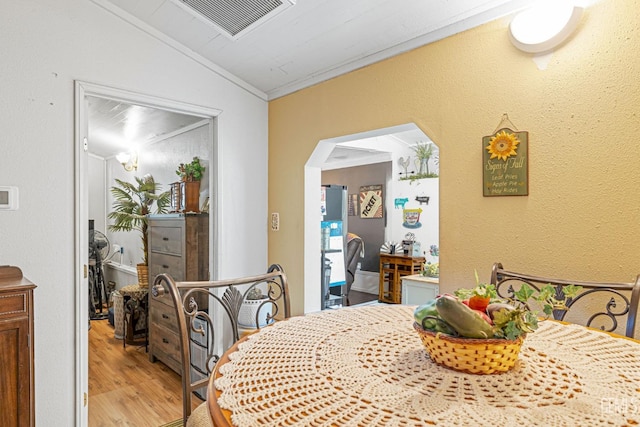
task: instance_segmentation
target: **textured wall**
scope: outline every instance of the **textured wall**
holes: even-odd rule
[[[74,81],[81,80],[223,111],[219,119],[217,133],[219,164],[214,173],[219,176],[218,243],[223,249],[213,254],[218,266],[215,272],[221,278],[264,271],[267,258],[267,169],[267,103],[163,43],[125,22],[89,0],[29,0],[18,2],[0,1],[0,91],[2,98],[0,105],[0,185],[19,186],[20,209],[0,214],[0,264],[17,265],[38,287],[35,291],[35,359],[36,417],[39,425],[73,426],[81,410],[83,386],[78,384],[76,362],[87,350],[75,346],[81,337],[88,334],[87,325],[76,311],[76,299],[80,289],[76,279],[81,267],[76,262],[75,249],[77,196],[75,192]],[[253,178],[248,177],[245,169],[251,171]]]
[[[586,279],[631,280],[640,272],[639,253],[640,174],[636,170],[640,162],[638,106],[640,102],[640,26],[640,0],[605,0],[587,10],[576,33],[539,68],[530,55],[516,50],[507,39],[507,19],[493,22],[273,101],[269,105],[269,210],[281,212],[281,231],[269,235],[269,258],[286,266],[293,291],[295,312],[302,311],[303,252],[290,249],[303,247],[303,189],[304,165],[320,140],[414,121],[440,148],[440,239],[441,287],[444,291],[474,283],[474,269],[478,270],[482,280],[488,280],[492,263],[499,260],[508,268],[542,274]],[[493,133],[504,112],[519,129],[529,131],[529,197],[484,197],[482,193],[482,137]],[[285,157],[287,168],[278,167]]]

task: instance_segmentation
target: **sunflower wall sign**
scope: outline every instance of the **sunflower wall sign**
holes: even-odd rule
[[[483,137],[483,196],[519,196],[528,195],[528,132],[522,132],[503,127],[498,130],[492,135]]]

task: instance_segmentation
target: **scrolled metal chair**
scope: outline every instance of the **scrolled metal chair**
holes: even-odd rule
[[[624,333],[627,337],[634,338],[636,319],[640,297],[640,275],[637,276],[635,282],[627,283],[587,282],[536,276],[505,270],[500,262],[493,263],[490,283],[494,285],[499,296],[505,298],[512,298],[514,294],[520,287],[522,283],[526,283],[537,291],[543,286],[549,284],[555,288],[557,300],[564,300],[563,287],[569,285],[581,286],[581,290],[575,297],[566,299],[565,304],[566,308],[553,310],[553,318],[557,320],[580,324],[610,332]]]
[[[290,318],[290,306],[288,284],[286,274],[279,264],[269,266],[267,273],[227,280],[186,282],[175,282],[171,276],[164,274],[156,275],[150,294],[152,298],[170,298],[176,311],[179,335],[182,377],[183,403],[183,421],[186,426],[192,411],[192,393],[206,386],[215,365],[224,351],[241,337],[242,331],[257,330],[278,320]],[[201,378],[194,378],[192,374],[192,349],[195,335],[197,343],[200,337],[207,340],[205,368],[206,372],[201,372]],[[257,301],[253,308],[243,310],[243,305],[252,289],[260,288],[266,297]],[[241,315],[245,321],[240,321]],[[246,316],[248,310],[250,315]]]

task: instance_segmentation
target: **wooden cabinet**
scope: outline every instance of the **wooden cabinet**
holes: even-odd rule
[[[33,291],[35,285],[22,276],[22,272],[18,267],[8,266],[0,266],[0,425],[4,427],[25,426],[35,426],[34,385],[34,334],[33,311]]]
[[[164,273],[169,274],[175,281],[192,281],[209,280],[209,218],[207,214],[168,214],[164,215],[150,215],[148,231],[149,239],[149,273],[151,281],[159,274]],[[176,372],[181,374],[180,347],[175,310],[170,298],[162,298],[158,299],[149,297],[149,360],[153,362],[160,360]],[[206,301],[199,301],[199,307],[206,307]]]
[[[439,293],[439,279],[436,277],[427,277],[417,274],[419,275],[402,276],[402,294],[401,298],[402,304],[409,305],[421,305],[435,298]]]
[[[401,289],[401,278],[404,276],[418,274],[422,268],[422,264],[426,261],[424,257],[415,257],[398,254],[387,254],[381,253],[380,256],[379,298],[379,302],[394,303],[401,303],[402,294]]]

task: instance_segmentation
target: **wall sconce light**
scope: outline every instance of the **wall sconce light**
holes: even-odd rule
[[[137,170],[138,166],[138,156],[136,152],[126,153],[123,152],[116,155],[116,159],[120,162],[125,170],[129,172]]]
[[[538,2],[533,6],[517,14],[510,23],[510,40],[520,50],[530,53],[542,53],[550,51],[566,40],[576,28],[580,20],[583,8],[575,5],[571,1],[548,0]]]

